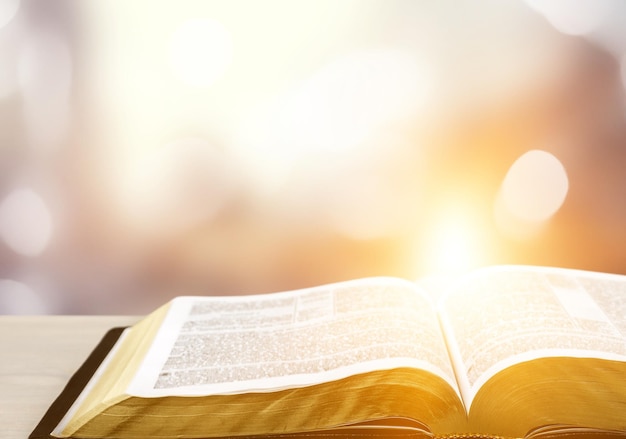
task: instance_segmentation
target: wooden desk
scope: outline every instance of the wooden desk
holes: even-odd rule
[[[128,316],[39,316],[34,317],[0,316],[0,430],[2,439],[26,439],[49,406],[63,388],[67,381],[88,355],[108,329],[117,326],[126,326],[134,323],[140,318]]]

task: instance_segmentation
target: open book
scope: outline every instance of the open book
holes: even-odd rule
[[[395,278],[371,278],[282,293],[229,297],[179,297],[150,315],[124,333],[52,435],[56,437],[128,439],[147,438],[201,438],[243,436],[435,437],[464,435],[544,438],[568,435],[591,437],[626,436],[626,276],[547,268],[503,266],[479,270],[465,278],[436,301],[416,284]]]

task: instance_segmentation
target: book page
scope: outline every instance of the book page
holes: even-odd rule
[[[456,389],[453,372],[440,330],[435,310],[430,301],[409,282],[387,277],[348,282],[291,292],[251,296],[215,297],[182,297],[174,301],[160,331],[130,387],[128,394],[141,396],[230,394],[254,391],[270,391],[302,386],[344,378],[358,373],[401,367],[421,368],[441,376]]]
[[[454,360],[457,376],[465,402],[468,407],[480,386],[497,372],[510,365],[535,358],[565,356],[600,358],[626,362],[626,277],[573,270],[525,267],[502,267],[482,271],[467,279],[444,299],[441,305],[441,318],[449,347]]]

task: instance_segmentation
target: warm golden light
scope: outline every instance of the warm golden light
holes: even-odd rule
[[[171,39],[170,48],[170,59],[171,65],[179,79],[188,85],[196,87],[207,87],[211,85],[223,75],[231,63],[233,55],[233,45],[230,33],[220,22],[210,19],[193,19],[185,22],[175,31]]]
[[[423,249],[425,267],[428,274],[434,274],[449,275],[460,274],[469,270],[485,264],[490,244],[481,238],[484,234],[476,215],[470,207],[461,202],[443,209],[433,219],[429,231],[428,241],[419,247]]]
[[[0,235],[8,246],[17,253],[27,256],[35,256],[43,252],[49,243],[52,233],[52,217],[45,203],[39,195],[29,189],[18,189],[11,193],[0,205]]]
[[[547,152],[538,150],[532,150],[519,157],[509,170],[503,182],[495,203],[495,218],[500,231],[506,235],[521,237],[533,235],[545,221],[549,220],[561,207],[568,193],[569,183],[565,169],[560,161],[553,155]]]

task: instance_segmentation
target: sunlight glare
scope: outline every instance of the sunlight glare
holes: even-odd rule
[[[222,77],[231,63],[233,55],[233,43],[229,31],[218,21],[210,19],[193,19],[184,23],[173,33],[170,43],[170,62],[173,69],[179,79],[188,85],[196,87],[204,88],[209,86]]]
[[[460,205],[454,208],[444,209],[435,217],[428,234],[429,240],[422,248],[426,252],[424,258],[427,274],[461,274],[484,263],[487,243],[479,241],[480,232],[477,221],[469,208]]]

